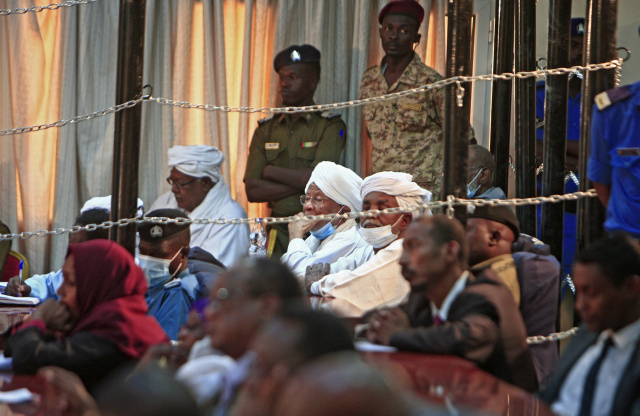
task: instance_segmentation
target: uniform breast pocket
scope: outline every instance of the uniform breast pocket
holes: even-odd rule
[[[317,142],[308,142],[310,143],[305,143],[305,145],[310,147],[302,147],[298,149],[297,154],[297,158],[312,161],[314,160],[316,156],[317,146]]]
[[[265,149],[265,151],[267,162],[272,162],[276,160],[285,149],[281,145],[277,148]]]
[[[637,185],[640,181],[640,149],[636,148],[616,148],[611,156],[611,165],[615,168],[622,169],[625,171],[620,171],[620,179],[625,182],[630,181],[625,186],[626,191],[638,195],[640,192]]]
[[[400,100],[397,104],[399,117],[397,121],[399,129],[402,131],[413,132],[420,132],[425,130],[427,123],[427,114],[426,101],[423,95],[417,94],[418,95],[406,97],[410,99]]]

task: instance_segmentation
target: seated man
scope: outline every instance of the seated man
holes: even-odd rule
[[[340,319],[330,314],[303,307],[285,308],[272,320],[263,326],[253,340],[251,349],[255,355],[255,363],[250,370],[246,381],[242,386],[232,413],[236,415],[276,415],[274,407],[284,385],[301,367],[323,356],[342,351],[354,351],[353,334]]]
[[[369,319],[370,327],[367,332],[367,337],[370,341],[393,346],[400,349],[432,354],[454,354],[474,362],[482,369],[504,380],[531,392],[537,389],[536,374],[526,342],[526,332],[522,318],[507,287],[495,279],[477,279],[467,271],[468,250],[464,230],[460,223],[443,215],[421,217],[410,225],[405,232],[402,256],[400,260],[403,275],[412,287],[409,302],[402,308],[388,309],[374,313]]]
[[[520,309],[527,332],[527,336],[546,335],[556,331],[560,282],[560,263],[551,255],[544,255],[538,252],[524,252],[512,253],[514,243],[519,237],[519,223],[513,211],[507,206],[486,205],[474,207],[473,212],[468,213],[467,226],[467,241],[469,248],[469,258],[470,270],[478,276],[482,275],[485,269],[490,268],[507,285]],[[532,357],[540,383],[548,379],[556,365],[558,358],[558,347],[553,341],[540,344],[535,344],[530,347]]]
[[[176,223],[160,224],[145,222],[137,226],[140,237],[139,247],[140,251],[139,262],[147,278],[148,288],[146,295],[146,299],[149,309],[149,315],[154,316],[171,340],[178,340],[178,332],[187,319],[190,310],[199,290],[199,285],[195,275],[189,273],[187,263],[190,250],[189,245],[190,238],[189,225]],[[186,218],[181,210],[167,209],[161,209],[149,212],[148,217]]]
[[[171,190],[158,198],[151,207],[151,211],[162,208],[181,209],[192,219],[223,219],[246,218],[246,212],[231,196],[230,191],[220,172],[220,167],[224,160],[224,155],[216,147],[201,145],[197,146],[174,146],[168,150],[168,164],[171,169],[167,182],[171,185]],[[230,266],[236,259],[247,256],[249,247],[249,224],[191,224],[191,225],[191,246],[203,248],[226,266]]]
[[[15,276],[10,279],[4,293],[11,296],[28,296],[35,297],[43,301],[49,298],[60,300],[57,290],[63,283],[62,269],[42,275],[34,275],[21,283],[19,276]],[[74,225],[83,226],[91,224],[100,224],[110,220],[110,196],[109,199],[109,208],[107,209],[102,205],[96,205],[94,200],[101,199],[104,197],[100,197],[87,201],[81,210],[79,216],[77,217]],[[69,233],[69,244],[74,244],[95,239],[109,239],[109,228],[98,228],[92,231],[82,230],[75,233]]]
[[[296,276],[300,279],[304,279],[306,268],[316,263],[332,263],[342,257],[348,256],[357,248],[362,248],[368,246],[357,230],[355,219],[334,218],[333,220],[301,221],[290,222],[288,227],[290,239],[287,252],[281,257],[281,262],[289,266]],[[304,212],[296,215],[300,218],[309,215],[341,214],[351,212],[360,212],[362,208],[362,201],[360,194],[362,179],[351,170],[331,162],[320,162],[314,169],[305,190],[306,195],[301,200]],[[311,236],[302,241],[304,234],[310,230]]]
[[[554,377],[540,393],[541,399],[550,404],[554,413],[572,415],[640,415],[640,395],[638,387],[640,383],[640,244],[625,235],[618,234],[595,243],[576,256],[573,278],[576,288],[575,306],[584,324],[564,351]]]
[[[409,285],[402,277],[398,260],[402,252],[402,239],[405,231],[414,216],[413,212],[370,215],[362,218],[359,231],[366,242],[372,246],[374,255],[369,258],[366,254],[371,252],[369,248],[356,250],[352,255],[340,260],[333,265],[319,263],[309,268],[305,278],[305,289],[312,294],[336,298],[346,300],[364,312],[380,306],[396,306],[405,298],[409,291]],[[403,208],[428,202],[431,196],[430,192],[421,188],[412,181],[412,175],[393,172],[380,172],[364,179],[361,191],[363,201],[363,210],[381,210],[393,208]]]
[[[478,145],[470,145],[468,151],[468,161],[469,169],[468,174],[467,197],[471,199],[506,199],[506,195],[501,188],[493,186],[495,167],[495,162],[492,155],[489,150],[482,146]]]

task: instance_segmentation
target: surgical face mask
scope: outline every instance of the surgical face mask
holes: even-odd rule
[[[335,233],[336,229],[333,223],[337,218],[335,216],[334,218],[317,231],[310,231],[311,235],[320,240],[323,240]],[[335,215],[339,215],[344,207],[343,207]]]
[[[475,183],[481,173],[482,173],[483,169],[482,167],[480,170],[467,186],[467,195],[468,199],[472,199],[476,194],[479,188],[480,188],[480,184],[479,183]]]
[[[180,268],[178,267],[174,273],[170,273],[170,264],[180,252],[180,250],[170,259],[162,259],[150,256],[139,254],[139,265],[144,272],[148,285],[153,286],[165,283],[173,279],[177,275]]]
[[[372,228],[365,228],[360,225],[359,232],[360,234],[366,242],[375,248],[379,249],[385,247],[397,239],[398,235],[393,233],[392,229],[403,217],[402,215],[393,225],[389,225],[380,227]]]

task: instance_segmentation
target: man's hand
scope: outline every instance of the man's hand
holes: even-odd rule
[[[72,328],[71,316],[67,307],[63,304],[52,299],[48,299],[37,308],[32,315],[32,319],[39,319],[44,321],[47,329],[56,332],[66,332]]]
[[[13,276],[8,282],[7,286],[5,290],[5,294],[11,296],[28,296],[31,292],[31,288],[28,284],[21,283],[19,276]]]
[[[76,374],[58,367],[42,367],[37,374],[46,380],[43,404],[44,414],[87,416],[91,416],[100,415],[96,403],[92,397],[88,392],[80,379]]]
[[[297,220],[289,223],[288,226],[289,236],[290,240],[296,238],[303,238],[306,233],[310,231],[313,227],[319,220]],[[295,218],[306,218],[305,214],[301,212],[296,215]]]
[[[304,282],[305,289],[307,293],[311,293],[311,287],[313,283],[322,279],[326,275],[330,274],[330,264],[326,263],[318,263],[307,267],[305,275]]]
[[[409,320],[406,314],[399,308],[395,308],[393,309],[385,309],[374,313],[369,319],[370,326],[367,330],[366,337],[370,342],[379,343],[385,345],[389,345],[390,337],[397,331],[410,328]]]

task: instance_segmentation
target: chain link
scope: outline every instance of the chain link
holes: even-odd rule
[[[462,199],[449,195],[446,201],[436,201],[423,204],[417,204],[402,208],[401,207],[340,214],[313,215],[302,217],[291,216],[287,217],[247,218],[224,219],[220,218],[214,219],[196,219],[180,218],[172,219],[164,217],[127,218],[116,221],[109,221],[99,224],[90,224],[86,226],[74,226],[67,228],[57,228],[51,231],[43,230],[35,232],[24,232],[17,234],[0,234],[0,241],[18,239],[28,239],[35,236],[40,237],[70,233],[76,233],[82,230],[93,231],[99,228],[110,228],[114,226],[122,227],[133,223],[137,224],[147,222],[162,224],[204,224],[231,225],[247,224],[251,225],[260,222],[264,224],[287,224],[292,222],[322,220],[338,218],[349,219],[349,218],[370,217],[383,214],[408,213],[417,210],[423,210],[441,208],[446,208],[447,215],[452,219],[454,214],[454,206],[462,206],[505,205],[509,206],[536,205],[543,203],[556,203],[567,200],[575,200],[579,198],[597,196],[595,188],[584,192],[578,192],[561,195],[554,195],[546,197],[524,198],[505,200]]]
[[[579,328],[578,327],[574,327],[566,331],[554,333],[552,333],[547,336],[542,336],[542,335],[527,337],[527,344],[532,345],[541,344],[547,342],[553,342],[558,341],[569,338],[573,336],[578,332]]]
[[[0,136],[27,133],[55,127],[62,127],[66,125],[88,120],[117,112],[136,105],[142,101],[149,101],[164,105],[174,106],[186,109],[198,109],[210,111],[253,113],[288,113],[311,112],[360,106],[377,102],[390,100],[433,89],[442,88],[449,85],[456,84],[458,105],[464,94],[464,89],[461,85],[462,82],[509,80],[515,78],[522,79],[534,77],[544,74],[565,74],[580,70],[596,71],[596,70],[617,68],[621,65],[622,59],[618,59],[600,64],[591,64],[583,67],[579,66],[568,68],[547,69],[543,70],[513,73],[495,74],[475,76],[462,76],[445,79],[437,82],[412,89],[370,98],[328,104],[298,107],[263,107],[259,108],[219,106],[208,104],[196,104],[185,101],[178,101],[161,97],[154,97],[150,95],[145,95],[140,98],[99,111],[65,120],[61,120],[50,123],[12,129],[0,130]],[[85,0],[91,2],[97,0]]]
[[[561,284],[561,288],[563,288],[568,285],[573,294],[574,296],[576,293],[576,289],[573,281],[570,274],[566,273],[564,274],[563,275],[563,280]]]
[[[100,0],[69,0],[61,3],[52,3],[48,5],[44,6],[34,6],[27,8],[5,9],[0,9],[0,16],[3,16],[15,14],[24,14],[28,12],[41,12],[45,10],[56,10],[62,7],[71,7],[79,5],[83,5],[93,3]]]
[[[45,130],[51,128],[57,128],[76,123],[93,119],[121,111],[125,109],[130,108],[149,98],[147,97],[142,97],[99,111],[74,117],[70,119],[56,121],[56,122],[12,129],[4,130],[0,130],[0,136],[9,135],[28,133]]]

